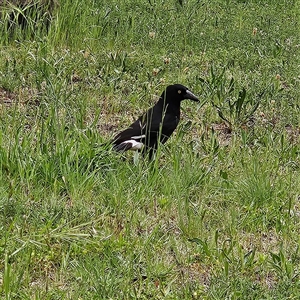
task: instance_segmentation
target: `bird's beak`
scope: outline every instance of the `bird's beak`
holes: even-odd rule
[[[184,99],[189,99],[197,102],[201,102],[200,101],[191,91],[187,90],[184,96]]]

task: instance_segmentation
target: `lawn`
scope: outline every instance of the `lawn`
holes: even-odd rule
[[[14,7],[2,8],[0,26],[0,299],[277,299],[300,299],[300,293],[300,64],[300,1],[220,0],[110,0],[94,1],[64,0],[52,8],[51,15],[42,10],[27,11]],[[171,139],[160,148],[154,160],[150,161],[134,153],[117,154],[105,145],[114,135],[125,128],[156,101],[166,86],[174,83],[185,84],[200,100],[200,104],[187,101],[182,104],[182,119]],[[25,23],[18,24],[21,14]]]

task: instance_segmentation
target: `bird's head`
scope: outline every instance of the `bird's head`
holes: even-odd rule
[[[161,98],[165,100],[168,103],[181,102],[182,100],[189,99],[198,102],[200,102],[200,100],[186,87],[180,84],[175,84],[173,85],[169,85],[166,89],[161,96]]]

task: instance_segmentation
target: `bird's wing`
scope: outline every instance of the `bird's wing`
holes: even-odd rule
[[[143,128],[145,127],[139,118],[137,121],[136,121],[128,127],[128,128],[121,132],[113,139],[113,143],[120,143],[129,139],[131,139],[133,138],[137,140],[141,139],[144,134],[144,132]]]
[[[142,149],[144,144],[143,142],[145,138],[145,126],[142,121],[142,117],[136,121],[129,126],[128,128],[121,132],[114,138],[112,143],[113,145],[113,149],[117,151],[126,151],[130,149],[137,150],[138,150]]]
[[[113,140],[114,150],[119,151],[125,151],[131,149],[140,150],[145,145],[151,148],[156,147],[158,139],[163,143],[166,142],[172,133],[176,128],[179,120],[180,119],[172,114],[165,114],[162,118],[162,110],[156,110],[154,107],[136,121],[130,125],[130,127],[126,129],[117,135]]]

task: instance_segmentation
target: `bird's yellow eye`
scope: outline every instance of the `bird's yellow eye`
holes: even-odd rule
[[[180,90],[178,90],[178,94],[181,94],[182,91]]]

